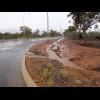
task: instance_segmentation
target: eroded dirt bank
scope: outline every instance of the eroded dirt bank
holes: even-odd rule
[[[100,49],[93,48],[81,46],[76,43],[79,41],[71,41],[65,39],[58,43],[60,44],[58,48],[57,46],[57,50],[55,50],[55,53],[61,58],[66,57],[64,58],[69,59],[69,61],[74,63],[78,65],[84,69],[86,70],[80,70],[73,68],[72,68],[68,66],[64,66],[63,64],[56,60],[49,59],[48,55],[46,51],[46,49],[49,45],[53,43],[55,41],[49,42],[51,43],[46,42],[40,43],[33,46],[29,51],[33,53],[38,56],[39,55],[43,56],[45,58],[42,58],[26,57],[26,59],[25,61],[27,69],[32,78],[38,85],[38,86],[43,87],[70,87],[68,86],[75,87],[79,87],[96,86],[100,86],[100,73],[97,69],[97,71],[91,70],[91,68],[98,68],[100,65]]]

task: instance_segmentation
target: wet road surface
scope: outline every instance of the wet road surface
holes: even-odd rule
[[[37,39],[21,40],[0,40],[0,87],[26,87],[26,86],[23,79],[21,71],[21,66],[22,58],[24,54],[25,50],[29,45],[40,42],[40,41],[44,41],[48,39],[44,38],[41,38],[43,39]]]

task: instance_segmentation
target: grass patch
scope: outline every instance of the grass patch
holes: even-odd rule
[[[60,71],[59,74],[60,76],[65,78],[69,77],[70,74],[68,72],[64,71]]]
[[[50,77],[52,73],[47,70],[49,69],[45,69],[42,74],[43,74],[44,79],[45,78],[49,78]]]
[[[47,63],[47,65],[46,65],[48,69],[50,69],[54,66],[53,65],[52,63]]]
[[[47,82],[47,86],[50,87],[54,87],[55,86],[55,82],[54,84],[53,80],[48,80]]]

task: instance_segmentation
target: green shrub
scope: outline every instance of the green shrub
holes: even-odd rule
[[[47,65],[46,65],[48,69],[50,69],[54,66],[53,65],[52,63],[47,63]]]
[[[55,86],[55,82],[54,84],[53,80],[49,80],[48,82],[47,80],[47,85],[50,87],[54,87]]]
[[[51,72],[48,71],[48,69],[45,69],[43,72],[43,77],[45,78],[49,78],[51,76]]]
[[[65,71],[60,71],[59,74],[60,76],[65,78],[68,77],[69,77],[69,73]]]
[[[85,35],[86,34],[82,33],[83,40],[86,36],[86,39],[91,40],[95,40],[100,39],[100,33],[98,32],[99,33],[94,32],[90,32]],[[78,33],[80,32],[66,32],[65,31],[64,36],[71,39],[79,39],[80,34]]]
[[[78,39],[79,37],[79,33],[77,32],[69,32],[65,33],[65,36],[71,39]]]
[[[90,40],[95,40],[100,39],[100,34],[98,33],[93,32],[86,34],[86,38]]]

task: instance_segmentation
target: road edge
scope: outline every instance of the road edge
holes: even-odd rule
[[[24,81],[28,88],[29,87],[38,87],[38,86],[33,80],[29,74],[26,68],[25,61],[26,55],[25,55],[27,51],[28,53],[28,50],[34,45],[38,43],[35,43],[31,45],[27,48],[26,49],[24,55],[22,59],[21,70]]]
[[[25,61],[26,55],[29,49],[36,44],[40,43],[38,42],[39,43],[35,43],[31,45],[27,48],[26,49],[24,55],[22,59],[21,70],[24,81],[28,88],[29,87],[38,87],[38,86],[31,77],[28,72],[26,68]],[[57,42],[59,40],[58,38]]]

